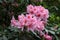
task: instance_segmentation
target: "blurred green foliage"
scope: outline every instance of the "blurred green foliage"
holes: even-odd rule
[[[33,36],[35,35],[27,32],[25,33],[26,32],[22,32],[16,28],[11,28],[7,27],[10,26],[10,21],[13,15],[14,15],[17,20],[17,16],[22,13],[26,12],[26,6],[30,4],[37,5],[41,5],[48,9],[49,10],[50,16],[48,20],[48,25],[47,23],[48,28],[46,27],[45,31],[48,31],[51,35],[55,36],[54,39],[55,40],[60,40],[58,39],[60,36],[59,37],[60,33],[60,0],[41,0],[43,1],[39,0],[0,0],[0,40],[44,40],[42,39],[37,38],[39,37]],[[56,28],[56,30],[52,30],[55,28]],[[55,26],[58,25],[57,27]],[[21,33],[21,34],[20,35],[20,33]]]

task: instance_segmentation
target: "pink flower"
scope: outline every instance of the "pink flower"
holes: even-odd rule
[[[47,40],[52,40],[52,37],[50,35],[46,34],[45,33],[44,38]]]
[[[38,11],[38,7],[36,6],[35,5],[33,11],[35,15]]]
[[[45,8],[44,7],[40,5],[39,7],[39,11],[42,13],[43,12]]]
[[[34,10],[33,5],[28,5],[27,8],[27,13],[29,13],[33,14],[34,13],[33,8]]]
[[[47,21],[47,19],[49,16],[49,11],[42,6],[41,5],[39,6],[28,5],[27,8],[27,13],[34,15],[39,19],[42,20]]]
[[[11,26],[14,26],[20,28],[20,23],[19,23],[17,19],[16,21],[13,15],[11,22]]]
[[[42,14],[43,19],[44,18],[48,18],[49,17],[49,13],[47,9],[45,9]]]
[[[28,30],[29,31],[34,31],[35,30],[40,31],[44,30],[45,26],[44,28],[45,24],[44,26],[45,23],[46,25],[47,19],[49,16],[49,11],[42,6],[41,5],[39,6],[34,6],[30,4],[30,5],[27,6],[27,13],[29,14],[23,15],[25,14],[18,15],[18,20],[15,20],[14,16],[11,21],[11,25],[13,26],[17,26],[18,28],[22,28],[22,30],[25,26]]]
[[[11,22],[11,26],[15,26],[16,25],[16,21],[13,15]]]
[[[34,25],[35,25],[37,21],[36,17],[32,16],[34,15],[28,14],[26,16],[26,23],[25,24],[28,30],[32,31],[36,28],[35,27]]]
[[[37,21],[36,28],[38,31],[44,30],[45,27],[44,26],[43,21]]]
[[[18,21],[19,21],[21,26],[24,26],[25,24],[25,17],[22,13],[21,15],[18,15]]]

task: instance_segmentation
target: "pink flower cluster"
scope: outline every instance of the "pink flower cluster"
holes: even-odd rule
[[[47,34],[45,34],[44,37],[46,40],[52,40],[52,36],[51,36]]]
[[[35,30],[40,31],[44,30],[45,27],[44,27],[47,21],[47,19],[49,16],[49,11],[43,7],[42,6],[38,6],[28,5],[27,8],[27,14],[25,16],[24,14],[18,15],[18,20],[15,19],[13,15],[11,22],[11,26],[12,26],[23,29],[25,27],[26,27],[28,31],[34,31]],[[44,37],[46,37],[46,39],[51,37],[47,35],[47,38],[46,36],[45,34]]]
[[[25,14],[18,15],[18,20],[17,20],[13,17],[12,16],[11,25],[16,27],[24,29],[22,28],[26,27],[28,30],[32,31],[37,30],[39,31],[40,30],[44,30],[45,26],[44,28],[44,25],[47,21],[48,16],[49,18],[49,11],[43,7],[42,6],[38,6],[28,5],[27,8],[27,13],[29,14],[23,15]]]
[[[27,7],[27,13],[34,15],[41,20],[47,21],[47,19],[49,16],[49,11],[40,5],[41,6],[37,6],[29,5]]]

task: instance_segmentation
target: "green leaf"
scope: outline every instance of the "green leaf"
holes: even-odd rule
[[[48,31],[45,27],[45,30],[48,34]]]
[[[0,0],[0,3],[2,3],[2,0]]]
[[[54,35],[56,39],[56,40],[60,40],[59,39],[56,35]]]
[[[18,40],[18,38],[14,39],[17,40]]]
[[[35,32],[31,32],[38,38],[41,39]]]
[[[3,40],[8,40],[8,39],[4,34],[3,36]]]
[[[55,32],[50,30],[48,30],[51,34],[55,34]]]

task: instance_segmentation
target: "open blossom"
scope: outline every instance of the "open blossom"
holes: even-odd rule
[[[12,26],[23,29],[24,27],[27,28],[28,31],[32,31],[36,30],[40,32],[42,36],[43,35],[44,35],[44,38],[47,40],[52,40],[52,37],[47,34],[45,34],[45,35],[41,33],[43,32],[42,31],[45,29],[45,25],[49,16],[49,11],[40,5],[41,6],[34,6],[30,4],[30,5],[27,6],[27,13],[29,14],[23,15],[25,14],[18,15],[18,20],[15,19],[13,15],[11,22],[11,26]]]
[[[28,5],[27,8],[27,13],[33,14],[34,11],[32,10],[34,9],[33,6],[34,5]]]
[[[27,29],[33,31],[35,29],[35,25],[37,21],[36,17],[30,14],[27,14],[26,17],[26,21],[25,26],[27,26]]]
[[[14,26],[20,28],[19,25],[20,27],[20,22],[19,24],[18,20],[15,19],[13,15],[11,22],[11,26]]]
[[[44,30],[45,27],[44,26],[43,21],[37,21],[36,25],[36,29],[39,31]]]
[[[44,38],[47,40],[52,40],[52,37],[50,35],[46,34],[45,33]]]
[[[47,18],[49,17],[49,13],[47,9],[46,9],[40,5],[41,6],[34,6],[30,4],[30,5],[27,6],[27,13],[29,14],[23,15],[25,14],[18,15],[18,20],[17,20],[13,17],[12,16],[11,25],[19,28],[23,28],[26,27],[28,31],[34,31],[35,30],[40,31],[44,30],[45,27],[43,26],[45,26],[44,23],[47,22]]]
[[[52,37],[50,35],[46,34],[45,35],[42,31],[45,29],[45,25],[47,22],[47,20],[49,16],[49,11],[42,6],[41,5],[39,6],[34,6],[30,4],[30,5],[27,6],[27,13],[29,14],[23,15],[25,14],[18,15],[18,20],[15,19],[14,16],[12,17],[11,22],[11,26],[18,27],[16,28],[21,28],[23,30],[24,27],[27,28],[28,31],[32,31],[32,32],[36,30],[36,31],[40,32],[40,35],[43,35],[46,40],[52,40]]]
[[[39,18],[40,19],[46,20],[49,16],[49,11],[40,5],[41,6],[37,6],[29,5],[27,7],[27,13],[32,14]]]
[[[25,24],[25,17],[22,13],[21,15],[18,15],[18,21],[19,21],[21,26],[24,26]]]

